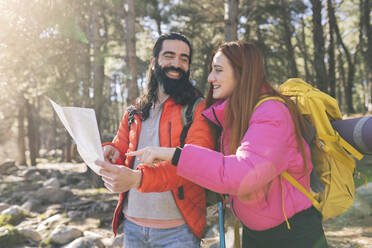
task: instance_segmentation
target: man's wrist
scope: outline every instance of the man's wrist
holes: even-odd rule
[[[135,179],[134,187],[132,188],[139,188],[141,186],[142,180],[142,170],[133,170]]]

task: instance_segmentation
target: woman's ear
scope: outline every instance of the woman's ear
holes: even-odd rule
[[[155,57],[152,56],[150,59],[150,66],[153,71],[155,68]]]

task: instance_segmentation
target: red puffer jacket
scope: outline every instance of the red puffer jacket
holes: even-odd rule
[[[168,162],[163,161],[151,167],[143,164],[141,164],[136,168],[142,170],[143,175],[141,185],[137,190],[144,193],[153,192],[163,192],[172,190],[175,201],[180,211],[191,230],[200,239],[206,220],[206,211],[205,192],[203,188],[177,175],[175,166]],[[175,147],[180,145],[180,137],[183,127],[181,120],[181,116],[182,106],[176,104],[172,98],[168,98],[164,104],[159,126],[160,147]],[[141,119],[136,115],[129,131],[128,124],[128,110],[122,120],[117,134],[112,143],[106,143],[114,146],[120,151],[121,155],[118,163],[128,167],[133,167],[134,157],[126,157],[125,153],[131,151],[136,151],[141,131]],[[203,100],[196,109],[194,115],[194,120],[188,132],[185,142],[187,144],[193,144],[212,149],[214,148],[213,140],[206,120],[201,114],[205,107],[205,101]],[[112,225],[115,236],[117,232],[117,228],[124,219],[122,211],[123,204],[126,193],[124,192],[119,194],[119,200],[115,210]],[[179,197],[178,190],[179,186],[183,186],[183,197]]]

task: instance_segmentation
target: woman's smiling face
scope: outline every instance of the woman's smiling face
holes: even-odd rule
[[[234,70],[229,61],[227,57],[220,51],[218,51],[213,58],[212,65],[212,69],[208,77],[208,82],[212,84],[213,90],[213,99],[226,99],[231,95],[237,84],[234,73]]]

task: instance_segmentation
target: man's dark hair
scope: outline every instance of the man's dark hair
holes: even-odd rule
[[[140,111],[141,113],[142,120],[146,120],[149,116],[150,109],[153,105],[157,99],[158,90],[159,84],[155,77],[154,72],[150,64],[147,74],[147,88],[145,92],[142,96],[137,99],[136,105],[136,109]],[[153,48],[153,56],[155,59],[155,63],[158,63],[159,54],[162,49],[163,44],[164,40],[179,40],[185,42],[188,46],[190,51],[189,62],[189,66],[191,62],[192,52],[192,47],[188,39],[184,35],[177,33],[171,33],[162,35],[158,38]],[[188,83],[182,93],[182,94],[176,96],[172,96],[176,104],[182,105],[186,105],[189,103],[191,103],[196,96],[200,96],[202,95],[199,90],[194,87],[188,79]]]
[[[179,40],[184,42],[188,45],[190,52],[189,61],[189,65],[191,64],[192,54],[192,47],[188,39],[183,35],[179,33],[170,33],[168,34],[164,34],[159,37],[156,42],[153,48],[153,54],[151,55],[157,59],[158,59],[160,51],[162,50],[162,47],[164,40]]]

